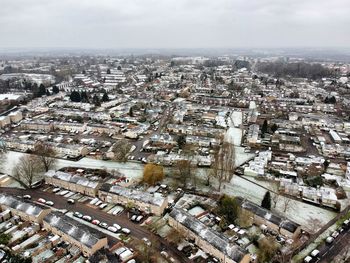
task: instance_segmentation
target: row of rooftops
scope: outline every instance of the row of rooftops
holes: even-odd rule
[[[94,246],[99,240],[106,237],[102,233],[75,220],[58,212],[54,212],[52,211],[43,218],[43,221],[62,232],[90,248]],[[12,209],[17,210],[31,216],[39,217],[44,210],[49,210],[49,208],[44,207],[40,205],[25,201],[13,196],[5,194],[0,194],[0,205],[2,205]]]
[[[45,176],[48,177],[53,178],[72,183],[86,187],[93,188],[97,188],[98,184],[99,186],[99,181],[93,180],[91,180],[87,178],[77,174],[72,174],[60,171],[49,170],[49,171],[45,173]]]
[[[123,187],[117,185],[113,185],[106,183],[101,186],[100,191],[108,192],[109,193],[128,198],[131,200],[133,200],[157,206],[161,206],[164,202],[165,198],[158,194],[157,193],[153,194],[133,189],[131,189]]]
[[[237,245],[230,243],[229,239],[211,228],[207,226],[199,220],[191,215],[187,212],[182,209],[175,208],[170,212],[169,216],[184,226],[202,239],[209,243],[212,246],[236,262],[240,262],[247,253],[243,249]]]

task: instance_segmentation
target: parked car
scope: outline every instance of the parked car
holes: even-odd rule
[[[107,207],[108,204],[107,203],[103,203],[100,205],[99,206],[100,209],[105,209],[103,208]]]
[[[29,195],[23,195],[23,199],[27,199],[27,200],[31,199],[31,196]]]
[[[39,197],[38,202],[45,204],[46,202],[46,200],[42,198],[40,198]]]
[[[121,231],[125,234],[129,234],[132,232],[127,228],[122,228]]]
[[[311,256],[313,257],[317,257],[319,255],[320,251],[316,249],[315,249],[311,252]]]
[[[120,247],[115,250],[115,255],[119,256],[121,254],[127,250],[127,248],[125,247]]]
[[[304,263],[309,263],[314,259],[310,256],[306,256],[304,259]]]
[[[163,257],[167,259],[169,256],[169,254],[165,251],[161,251],[160,253]]]
[[[121,226],[115,223],[113,225],[114,229],[115,227],[118,231],[121,230]]]
[[[335,239],[336,238],[339,236],[339,232],[338,231],[334,231],[331,236]]]
[[[56,193],[60,191],[62,189],[58,187],[59,188],[55,188],[51,191],[54,193]]]
[[[99,225],[100,223],[100,221],[96,219],[94,221],[93,219],[91,223],[95,225]]]
[[[74,214],[73,214],[75,217],[82,218],[83,216],[84,215],[79,212],[74,212]]]
[[[88,215],[84,215],[82,218],[83,220],[91,222],[92,221],[92,217]]]
[[[117,228],[114,227],[114,226],[110,226],[106,229],[114,233],[116,233],[118,231]]]
[[[132,215],[130,219],[132,220],[130,221],[135,221],[137,217],[137,215]]]
[[[143,239],[142,237],[142,241],[148,246],[151,246],[151,241],[145,237]]]
[[[54,204],[54,202],[50,201],[46,201],[45,204],[49,206],[53,206]]]
[[[108,224],[104,222],[102,222],[98,225],[101,227],[107,229],[108,228]]]
[[[70,191],[66,190],[64,190],[60,192],[59,191],[58,195],[62,196],[68,193]]]
[[[329,244],[333,243],[334,239],[334,238],[330,236],[326,238],[326,243]]]
[[[91,206],[92,205],[94,205],[100,200],[98,198],[94,198],[94,199],[90,201]]]
[[[75,202],[75,200],[73,199],[68,199],[67,202],[69,204],[74,204]]]
[[[140,222],[143,218],[143,217],[144,216],[140,215],[136,218],[136,222]]]
[[[103,202],[100,200],[99,200],[94,204],[97,206],[101,205]]]

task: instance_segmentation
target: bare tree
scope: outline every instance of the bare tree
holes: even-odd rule
[[[191,163],[189,160],[185,160],[179,160],[175,163],[175,167],[177,171],[179,176],[179,180],[181,181],[182,187],[186,187],[188,180],[192,177],[191,170]]]
[[[30,155],[26,155],[21,157],[20,158],[13,170],[12,174],[12,178],[15,180],[24,187],[27,188],[31,188],[33,184],[35,178],[42,169],[42,168],[37,157],[35,156]]]
[[[54,167],[55,164],[57,160],[55,159],[56,153],[56,152],[50,144],[42,142],[37,142],[34,148],[34,153],[37,154],[37,158],[38,158],[43,168],[46,172]]]
[[[276,208],[278,202],[280,198],[280,195],[278,194],[279,192],[279,184],[278,183],[270,185],[272,186],[272,193],[273,191],[272,197],[271,199],[273,204],[273,208]]]
[[[119,140],[114,144],[112,148],[112,152],[114,153],[114,160],[121,162],[125,162],[127,161],[127,157],[131,149],[132,145],[126,140]]]
[[[6,153],[7,152],[6,143],[0,140],[0,169],[4,168],[1,166],[5,163]]]
[[[235,155],[234,148],[233,144],[224,141],[222,136],[221,138],[221,147],[217,149],[215,153],[214,154],[214,163],[212,167],[213,169],[213,176],[218,180],[219,184],[218,191],[222,190],[221,189],[221,186],[224,181],[228,181],[232,178],[235,168]]]
[[[177,161],[175,165],[176,168],[180,177],[180,181],[181,181],[183,187],[186,187],[188,180],[190,180],[195,188],[197,183],[196,176],[196,170],[197,168],[195,160],[195,152],[194,148],[189,145],[187,145],[183,147],[183,151],[184,159]]]
[[[285,197],[284,196],[282,200],[283,202],[283,212],[287,212],[287,211],[290,207],[290,206],[292,199]]]

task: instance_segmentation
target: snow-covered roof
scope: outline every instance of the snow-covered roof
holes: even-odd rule
[[[221,234],[207,226],[199,220],[191,215],[187,212],[181,209],[174,208],[169,215],[171,217],[194,233],[202,239],[209,243],[212,246],[236,262],[240,262],[247,253],[240,247],[234,244],[231,244],[227,238]]]
[[[69,217],[57,212],[52,212],[46,216],[45,215],[44,221],[64,233],[83,244],[88,247],[92,247],[98,242],[106,236],[92,228],[78,222],[78,221],[74,220]]]
[[[101,186],[101,191],[103,191],[115,194],[121,196],[129,198],[131,200],[133,200],[146,203],[153,205],[160,206],[164,204],[165,198],[159,195],[155,194],[151,194],[149,193],[123,187],[117,185],[113,185],[106,183]]]
[[[37,205],[22,201],[22,200],[10,195],[0,194],[0,204],[8,207],[25,213],[32,216],[37,216],[45,209]]]

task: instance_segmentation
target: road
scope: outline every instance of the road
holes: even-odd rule
[[[142,139],[138,139],[133,145],[136,147],[134,151],[129,155],[131,155],[135,156],[136,161],[139,158],[147,157],[151,154],[147,152],[141,152],[143,145],[145,141],[150,139],[152,136],[156,135],[160,135],[163,131],[167,124],[167,122],[171,116],[172,112],[175,108],[168,106],[161,117],[158,121],[159,123],[158,127],[155,131],[151,132],[143,137]]]
[[[139,240],[146,236],[150,240],[155,240],[154,244],[155,248],[159,252],[164,249],[172,256],[180,262],[191,262],[182,252],[178,251],[176,247],[171,244],[164,239],[154,234],[147,229],[139,225],[134,223],[128,219],[125,213],[121,215],[117,216],[112,215],[98,209],[89,206],[83,203],[77,202],[74,204],[67,204],[67,199],[61,196],[56,195],[52,193],[46,192],[39,189],[28,189],[28,190],[13,188],[0,188],[1,190],[0,192],[15,195],[20,195],[28,194],[32,196],[32,200],[36,200],[39,198],[43,198],[46,200],[50,200],[54,202],[54,208],[59,209],[66,209],[72,211],[77,211],[85,215],[90,215],[93,219],[97,219],[110,225],[116,223],[131,230],[131,236]]]
[[[346,247],[349,246],[350,238],[350,233],[349,229],[343,232],[336,238],[332,244],[328,245],[324,243],[318,248],[316,248],[320,251],[319,258],[318,263],[327,263],[332,262],[335,257],[339,255],[342,250]]]

